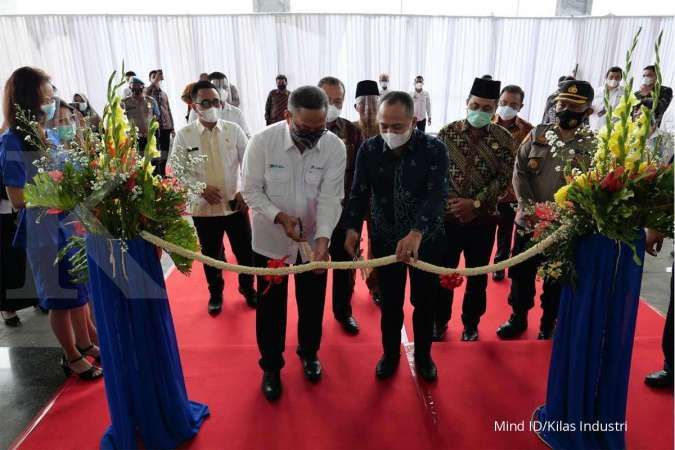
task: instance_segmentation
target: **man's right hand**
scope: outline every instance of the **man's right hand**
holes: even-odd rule
[[[657,254],[661,251],[665,235],[655,230],[647,228],[646,233],[646,243],[645,245],[647,253],[653,256],[657,256]]]
[[[283,212],[279,212],[275,218],[274,223],[281,225],[284,229],[285,232],[288,237],[297,242],[304,240],[300,236],[296,231],[296,227],[298,224],[298,219],[287,214]]]
[[[202,193],[202,197],[210,204],[213,205],[220,204],[223,198],[221,192],[218,188],[211,186],[207,186]]]
[[[346,231],[346,236],[344,246],[346,252],[353,258],[355,258],[357,254],[357,249],[360,244],[360,236],[355,229],[350,229]]]

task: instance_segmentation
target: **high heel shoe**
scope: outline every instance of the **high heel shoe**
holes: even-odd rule
[[[77,350],[84,356],[90,356],[94,358],[97,363],[101,363],[100,349],[97,348],[97,352],[95,354],[92,350],[97,346],[95,344],[91,344],[91,345],[85,348],[81,348],[78,346],[76,346]]]
[[[103,370],[95,365],[91,365],[88,369],[82,372],[78,372],[74,370],[71,366],[81,360],[85,359],[85,355],[81,355],[80,357],[70,361],[69,362],[66,358],[64,354],[61,359],[61,365],[65,375],[68,377],[74,373],[76,373],[80,379],[87,381],[92,381],[97,379],[103,376]]]

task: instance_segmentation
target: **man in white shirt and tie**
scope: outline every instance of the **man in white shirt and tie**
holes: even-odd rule
[[[175,164],[186,152],[197,152],[206,156],[205,161],[191,173],[191,179],[206,185],[201,197],[189,205],[203,254],[223,261],[225,260],[223,239],[226,232],[238,264],[252,266],[251,229],[248,214],[248,209],[238,188],[240,169],[248,140],[240,126],[219,118],[221,103],[218,92],[214,85],[207,81],[199,81],[192,87],[191,94],[193,102],[192,108],[199,119],[179,130],[175,137],[169,165]],[[203,265],[209,288],[210,295],[208,310],[213,316],[222,310],[224,282],[221,270]],[[245,298],[248,305],[254,309],[257,302],[257,295],[253,286],[254,276],[240,274],[239,279],[239,291]]]
[[[346,161],[346,151],[343,142],[335,135],[326,130],[327,96],[321,89],[313,86],[305,86],[294,90],[289,99],[286,120],[270,125],[252,137],[247,148],[244,160],[242,191],[245,200],[253,212],[252,217],[254,264],[267,268],[269,260],[284,260],[288,264],[299,264],[313,260],[328,260],[329,240],[341,215]],[[263,395],[270,401],[277,399],[281,393],[280,371],[284,363],[288,276],[279,285],[258,277],[258,288],[261,294],[256,313],[256,329],[258,346],[261,354],[259,363],[264,372],[262,386]],[[295,291],[299,317],[297,353],[301,359],[305,376],[313,382],[321,378],[321,366],[317,355],[321,339],[327,275],[322,273],[306,272],[295,276]],[[303,251],[309,245],[310,251]]]

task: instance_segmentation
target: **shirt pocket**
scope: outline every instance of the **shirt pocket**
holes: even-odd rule
[[[274,197],[278,198],[282,197],[286,197],[290,189],[290,182],[291,174],[289,169],[285,167],[276,165],[272,165],[266,169],[265,173],[266,193],[270,198]]]
[[[546,161],[546,157],[549,152],[548,146],[541,145],[537,144],[532,144],[528,157],[527,168],[527,172],[532,175],[539,175]]]
[[[304,177],[307,196],[311,198],[315,198],[318,196],[319,188],[321,182],[322,176],[322,169],[316,168],[312,166],[305,173]]]

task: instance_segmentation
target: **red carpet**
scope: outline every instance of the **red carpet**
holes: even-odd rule
[[[439,370],[439,380],[432,386],[416,380],[407,365],[402,363],[396,376],[385,382],[375,381],[374,366],[380,355],[379,311],[369,298],[363,282],[359,281],[353,303],[362,331],[357,337],[346,336],[332,318],[329,294],[324,319],[324,336],[320,353],[325,376],[317,386],[304,381],[295,352],[297,309],[290,299],[283,397],[275,404],[266,403],[259,389],[260,378],[255,341],[255,315],[236,292],[236,276],[226,273],[226,300],[222,314],[213,319],[206,314],[207,291],[201,266],[196,265],[190,279],[174,272],[167,280],[189,397],[208,404],[212,412],[198,436],[183,447],[193,449],[299,450],[406,449],[546,449],[532,432],[494,432],[494,421],[528,421],[534,409],[544,401],[550,342],[535,341],[540,311],[536,308],[530,317],[531,327],[523,341],[501,342],[496,338],[495,329],[510,314],[506,299],[509,281],[489,284],[488,310],[480,325],[481,341],[474,343],[459,343],[461,301],[456,301],[447,342],[434,344],[433,354]],[[662,450],[673,448],[673,393],[652,391],[642,383],[644,375],[662,365],[660,338],[664,319],[643,303],[639,312],[628,405],[628,448]],[[108,421],[103,382],[87,383],[71,378],[26,432],[15,443],[17,449],[96,449]],[[412,336],[409,304],[406,313],[406,333]],[[463,287],[457,290],[456,298],[461,299]]]

